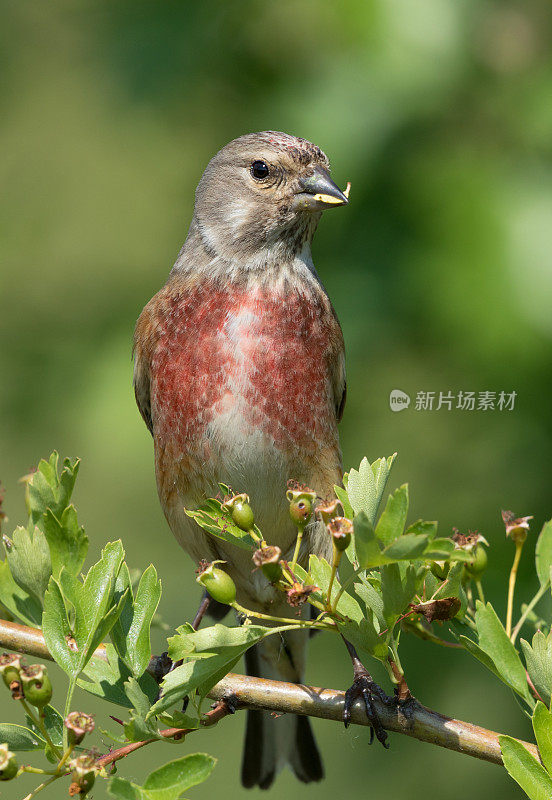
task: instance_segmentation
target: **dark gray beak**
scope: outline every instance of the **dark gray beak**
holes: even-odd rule
[[[349,185],[344,193],[334,182],[323,168],[317,166],[312,174],[304,178],[300,178],[299,183],[303,191],[298,194],[302,206],[320,209],[327,207],[345,205],[348,203],[348,195]]]

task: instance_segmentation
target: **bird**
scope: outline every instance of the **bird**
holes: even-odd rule
[[[329,159],[318,146],[303,138],[274,130],[242,135],[223,147],[209,162],[197,186],[193,216],[186,239],[164,286],[146,305],[137,322],[134,339],[134,388],[139,411],[153,436],[157,488],[164,514],[178,542],[194,560],[221,560],[236,584],[239,603],[256,611],[292,618],[297,612],[252,563],[250,553],[204,532],[186,513],[217,493],[221,482],[248,494],[256,522],[268,542],[281,548],[283,558],[291,559],[298,531],[290,518],[285,491],[290,478],[308,487],[323,499],[334,495],[334,485],[342,482],[342,460],[338,431],[346,396],[344,340],[339,320],[312,262],[311,243],[323,210],[347,205],[348,197],[331,178]],[[244,786],[268,788],[286,763],[303,783],[322,779],[323,765],[307,717],[287,715],[276,720],[267,712],[249,710],[241,775]],[[245,654],[248,674],[299,683],[303,681],[308,633],[297,629],[283,636],[268,637]],[[330,560],[333,546],[322,522],[316,518],[305,528],[298,563],[307,566],[310,553]]]

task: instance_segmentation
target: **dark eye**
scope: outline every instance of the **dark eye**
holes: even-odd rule
[[[262,180],[266,178],[269,174],[269,168],[265,161],[257,160],[252,163],[250,168],[252,176],[257,180]]]

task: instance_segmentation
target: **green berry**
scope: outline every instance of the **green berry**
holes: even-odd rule
[[[350,543],[353,530],[353,523],[348,519],[344,517],[335,517],[327,524],[327,529],[331,536],[335,549],[339,552],[346,550]]]
[[[290,517],[298,528],[303,529],[309,521],[313,511],[313,506],[316,499],[316,493],[305,490],[288,490],[286,495],[289,503],[289,507]]]
[[[475,550],[473,562],[466,562],[465,567],[466,573],[472,578],[478,580],[482,575],[487,567],[488,559],[486,551],[483,545],[478,544]]]
[[[14,681],[20,682],[21,661],[19,656],[15,654],[10,654],[4,653],[0,658],[0,673],[5,684],[9,689]]]
[[[7,742],[0,745],[0,781],[7,781],[16,777],[18,770],[18,765],[13,752],[9,751]]]
[[[267,579],[272,583],[276,583],[282,577],[282,567],[280,563],[281,553],[281,549],[276,546],[264,546],[254,552],[252,559],[255,565],[260,568]]]
[[[195,579],[207,590],[207,591],[213,599],[223,604],[232,605],[236,598],[236,588],[233,580],[227,573],[211,564]]]
[[[31,665],[33,666],[21,668],[21,681],[23,693],[26,700],[37,708],[41,708],[47,705],[50,701],[52,697],[52,687],[45,665]]]
[[[65,726],[68,731],[68,741],[70,745],[77,745],[81,743],[85,736],[93,731],[95,726],[93,718],[89,715],[82,712],[74,711],[69,714],[64,721]]]
[[[248,531],[252,529],[254,525],[254,515],[251,506],[246,502],[239,500],[233,505],[231,514],[233,522],[243,531]]]
[[[78,757],[71,761],[68,765],[71,770],[72,784],[69,791],[70,794],[80,794],[80,796],[86,795],[94,785],[96,774],[95,760],[93,756],[85,754]]]

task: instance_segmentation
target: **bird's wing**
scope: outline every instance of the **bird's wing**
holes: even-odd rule
[[[331,319],[329,335],[330,349],[330,373],[332,382],[337,423],[341,421],[344,411],[346,399],[347,386],[346,381],[345,356],[344,341],[340,324],[333,306],[331,306]]]
[[[136,401],[140,412],[149,430],[153,435],[153,424],[151,408],[150,383],[152,357],[156,346],[159,333],[159,312],[166,289],[165,286],[144,308],[137,322],[134,335],[133,355],[134,359],[134,386]]]

